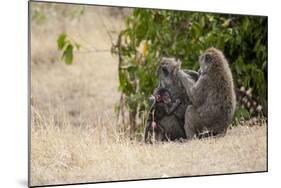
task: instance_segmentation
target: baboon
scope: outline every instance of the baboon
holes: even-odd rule
[[[173,103],[170,94],[170,93],[167,89],[163,88],[157,88],[155,92],[154,91],[154,96],[156,101],[155,106],[156,111],[158,112],[157,115],[158,113],[161,119],[163,115],[169,115],[174,112],[174,111],[178,106],[181,103],[179,99],[176,99],[175,103],[174,101]]]
[[[169,91],[171,100],[173,101],[178,100],[180,101],[180,104],[175,108],[171,116],[164,115],[160,123],[163,128],[165,128],[165,131],[168,135],[172,133],[176,139],[182,138],[186,138],[184,128],[184,124],[185,120],[184,118],[186,109],[189,104],[191,104],[189,100],[185,90],[182,85],[180,81],[177,79],[176,74],[180,67],[180,62],[175,60],[174,58],[167,58],[165,57],[160,60],[158,69],[157,74],[159,81],[158,87],[154,90],[153,95],[156,96],[159,88],[164,88]],[[146,123],[145,134],[144,132],[145,141],[147,142],[148,135],[149,131],[149,127],[152,123],[152,112],[153,108],[151,108],[150,112],[147,119]],[[195,82],[198,78],[198,72],[187,70],[189,71],[185,71],[188,78]],[[156,114],[158,111],[154,109]],[[155,101],[155,96],[154,99]]]
[[[208,48],[199,58],[200,71],[201,73],[198,80],[194,83],[183,71],[179,70],[177,73],[177,77],[181,82],[192,104],[187,107],[185,114],[185,121],[184,128],[188,140],[206,130],[208,130],[211,135],[224,135],[228,127],[232,120],[234,114],[236,103],[236,99],[233,81],[232,74],[227,61],[224,55],[220,50],[213,48]]]
[[[159,66],[157,71],[157,75],[159,78],[159,84],[158,88],[166,88],[170,92],[172,100],[173,99],[178,99],[182,102],[181,103],[175,111],[174,113],[178,118],[182,120],[182,128],[184,125],[185,113],[187,106],[191,104],[191,102],[181,82],[177,77],[178,70],[179,71],[181,71],[185,76],[185,80],[186,78],[189,82],[194,83],[199,78],[199,74],[195,71],[189,70],[180,70],[181,62],[176,60],[175,58],[169,58],[165,57],[160,60]]]
[[[154,99],[154,103],[150,112],[150,118],[147,125],[145,129],[145,142],[149,142],[150,138],[148,137],[154,136],[155,140],[159,141],[174,140],[182,138],[185,138],[185,135],[184,130],[182,125],[181,127],[179,121],[177,118],[175,114],[173,114],[176,108],[180,105],[181,101],[177,98],[174,103],[171,98],[170,93],[167,89],[163,88],[156,88],[153,95]]]

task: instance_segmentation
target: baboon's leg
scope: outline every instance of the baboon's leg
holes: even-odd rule
[[[185,113],[185,123],[184,128],[186,135],[187,139],[191,139],[195,136],[198,131],[199,129],[200,131],[201,121],[202,121],[198,113],[194,107],[192,106],[194,105],[189,105]]]
[[[186,139],[188,140],[193,138],[196,134],[197,133],[192,130],[194,129],[191,129],[188,125],[188,123],[185,123],[184,130],[185,128]]]

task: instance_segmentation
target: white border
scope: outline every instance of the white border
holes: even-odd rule
[[[229,1],[215,0],[210,1],[206,0],[194,0],[190,1],[178,0],[169,1],[167,0],[136,0],[132,1],[116,0],[68,0],[68,2],[114,5],[174,9],[215,12],[223,12],[244,14],[269,15],[269,117],[269,173],[202,177],[177,179],[114,183],[82,185],[69,187],[142,187],[150,186],[159,187],[175,187],[173,186],[185,187],[267,187],[271,184],[278,188],[280,173],[280,159],[281,128],[279,115],[280,107],[280,96],[281,96],[279,79],[281,62],[279,57],[281,40],[280,39],[281,32],[280,25],[280,6],[277,1],[261,0],[233,0]],[[1,187],[26,187],[27,179],[27,0],[6,0],[1,3],[0,19],[1,27],[0,43],[1,51],[0,85],[1,89],[0,96],[0,114],[1,120],[0,143],[1,153],[0,157],[1,171],[1,178],[0,183]]]
[[[223,12],[234,13],[245,14],[262,15],[266,15],[271,11],[262,6],[265,4],[261,1],[257,1],[249,0],[248,1],[242,0],[228,1],[214,0],[210,1],[202,0],[172,0],[174,1],[168,0],[126,0],[128,1],[120,0],[58,0],[55,2],[63,2],[78,3],[91,4],[112,5],[127,6],[132,7],[159,8],[166,9],[189,10],[195,11],[216,12]]]

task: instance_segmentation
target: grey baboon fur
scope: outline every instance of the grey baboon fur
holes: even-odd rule
[[[229,124],[231,123],[234,113],[236,104],[236,100],[232,74],[227,61],[222,52],[214,48],[209,48],[199,57],[200,71],[201,73],[198,80],[194,83],[187,74],[180,70],[177,73],[177,77],[181,82],[192,104],[187,107],[185,114],[185,122],[184,127],[187,139],[189,139],[207,129],[212,135],[225,134]]]

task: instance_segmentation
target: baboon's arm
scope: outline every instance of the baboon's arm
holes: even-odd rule
[[[181,102],[178,98],[178,100],[175,101],[177,102],[172,103],[172,105],[170,108],[169,105],[165,104],[164,107],[166,114],[168,115],[172,114],[179,105]]]
[[[211,84],[208,83],[209,78],[204,75],[201,75],[198,80],[195,84],[192,89],[193,101],[193,105],[197,106],[201,106],[205,102],[208,97],[208,95],[211,91],[212,90],[205,87],[207,87]]]
[[[195,81],[197,81],[199,77],[199,73],[193,70],[189,70],[188,69],[184,70],[183,71],[187,74]]]
[[[184,88],[185,89],[188,96],[192,103],[193,103],[193,97],[194,99],[192,92],[192,88],[194,87],[195,83],[196,82],[192,79],[191,78],[190,76],[183,71],[181,70],[179,70],[177,74],[177,76]]]

